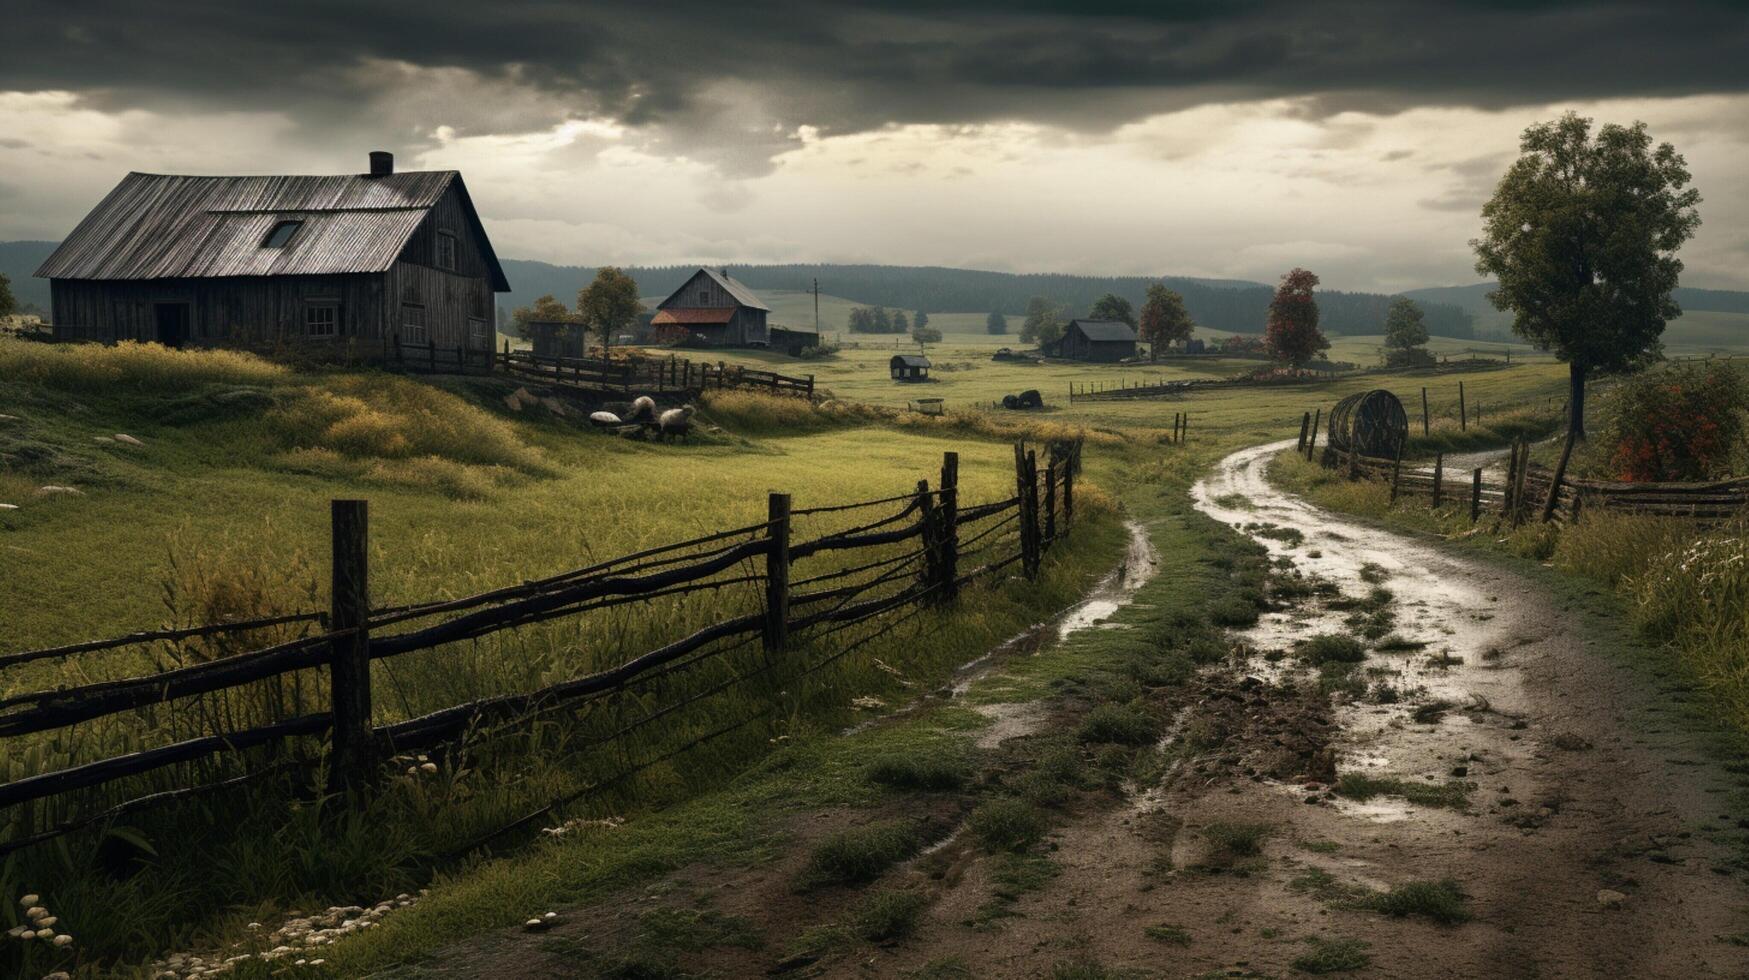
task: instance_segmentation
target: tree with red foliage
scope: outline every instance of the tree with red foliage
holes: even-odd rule
[[[1666,482],[1702,480],[1727,476],[1742,440],[1745,410],[1749,410],[1749,392],[1730,367],[1686,365],[1637,375],[1624,383],[1614,392],[1606,414],[1607,444],[1611,447],[1610,465],[1620,479],[1633,482]]]
[[[1296,268],[1283,276],[1269,307],[1265,338],[1268,351],[1276,360],[1300,367],[1331,346],[1319,329],[1319,312],[1313,293],[1320,279],[1308,270]]]

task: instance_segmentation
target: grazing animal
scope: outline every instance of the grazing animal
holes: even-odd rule
[[[626,417],[626,421],[653,421],[656,417],[656,408],[654,400],[648,396],[640,396],[633,401]]]
[[[663,412],[658,419],[658,434],[661,439],[666,440],[671,437],[679,438],[686,437],[689,433],[690,418],[695,410],[690,404],[678,409],[671,409]]]
[[[617,426],[623,423],[619,415],[606,411],[597,411],[590,414],[589,418],[592,423],[598,426],[604,427]]]

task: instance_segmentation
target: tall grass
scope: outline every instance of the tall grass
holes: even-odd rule
[[[160,345],[125,341],[111,347],[93,344],[55,345],[0,339],[0,378],[71,392],[112,391],[118,388],[136,392],[174,394],[202,384],[270,385],[280,383],[293,375],[287,368],[247,353],[216,349],[178,350]]]
[[[537,723],[477,731],[459,749],[431,754],[433,773],[416,757],[395,762],[380,793],[361,811],[307,795],[290,779],[138,815],[121,827],[80,835],[68,849],[40,848],[18,854],[0,875],[0,885],[51,895],[55,910],[78,927],[85,956],[123,959],[223,926],[228,915],[266,918],[258,909],[373,900],[411,887],[454,863],[452,852],[559,795],[589,790],[576,805],[541,822],[611,815],[679,799],[720,782],[791,735],[843,726],[852,697],[898,700],[940,681],[953,666],[1071,599],[1115,551],[1120,533],[1107,497],[1089,492],[1079,501],[1077,533],[1049,556],[1043,582],[976,585],[951,609],[921,611],[908,624],[811,676],[801,671],[880,627],[878,621],[822,641],[802,638],[760,677],[770,662],[755,641],[652,685]],[[480,697],[533,689],[617,663],[702,625],[759,608],[757,586],[605,610],[378,662],[372,667],[376,724],[388,723]],[[322,670],[311,671],[35,738],[12,741],[0,772],[12,778],[183,738],[324,710],[327,686]],[[323,578],[295,548],[187,536],[178,540],[162,590],[170,623],[324,605]],[[134,795],[218,778],[292,758],[320,766],[319,743],[186,766],[10,812],[1,834],[22,834]],[[27,686],[33,689],[137,672],[141,664],[96,657],[62,667],[44,666]],[[158,646],[146,656],[163,667],[217,656],[292,632],[289,628],[224,645]],[[627,725],[736,677],[752,677],[624,736]],[[127,848],[103,850],[106,832],[149,845],[153,854]],[[815,516],[807,536],[867,515]],[[691,742],[746,718],[752,721],[668,759]],[[843,562],[869,561],[865,551]]]

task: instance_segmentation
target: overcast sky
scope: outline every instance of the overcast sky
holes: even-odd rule
[[[1385,290],[1476,281],[1468,248],[1479,210],[1527,124],[1573,109],[1605,121],[1643,121],[1686,155],[1703,198],[1701,232],[1683,251],[1688,285],[1749,289],[1749,21],[1743,1],[1638,3],[1201,0],[1190,2],[627,3],[255,0],[0,0],[9,41],[0,57],[0,239],[59,238],[126,172],[319,173],[361,171],[369,148],[393,149],[400,169],[461,169],[500,255],[574,264],[877,262],[1029,271],[1224,276],[1272,281],[1293,264],[1313,268],[1330,287]]]

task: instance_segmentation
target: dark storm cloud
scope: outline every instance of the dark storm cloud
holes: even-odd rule
[[[1207,101],[1306,96],[1315,115],[1353,108],[1387,112],[1419,105],[1502,106],[1600,97],[1742,91],[1749,86],[1749,20],[1739,3],[1404,2],[1356,0],[1335,4],[1254,0],[1163,3],[920,2],[840,5],[713,2],[493,3],[453,0],[393,4],[295,0],[274,3],[214,0],[92,0],[75,5],[34,3],[5,17],[16,43],[0,61],[0,89],[71,89],[98,108],[203,106],[283,112],[311,129],[382,127],[374,90],[395,80],[380,62],[473,72],[496,96],[431,106],[428,115],[394,120],[410,131],[439,120],[465,133],[530,131],[570,116],[598,114],[654,129],[681,151],[713,146],[732,170],[752,165],[784,146],[798,124],[838,134],[896,123],[1030,119],[1091,130]],[[759,101],[761,111],[724,120],[723,85]]]

